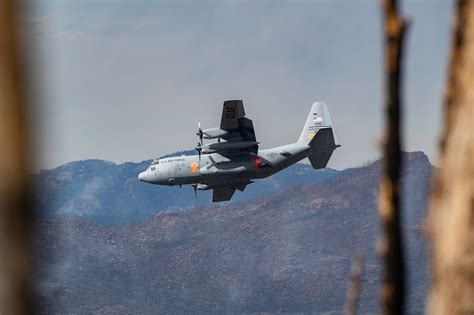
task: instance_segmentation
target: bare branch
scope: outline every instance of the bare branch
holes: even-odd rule
[[[384,263],[384,280],[382,290],[382,304],[383,314],[403,314],[405,288],[403,250],[400,223],[400,181],[401,159],[401,121],[402,103],[401,99],[402,61],[403,44],[407,23],[404,18],[398,15],[397,0],[384,0],[383,4],[385,41],[385,69],[386,73],[385,84],[385,114],[386,124],[385,137],[383,141],[384,167],[379,199],[379,212],[383,227],[383,232],[380,244],[380,250]]]
[[[360,295],[362,284],[362,278],[364,267],[364,259],[363,255],[360,251],[356,256],[356,258],[352,266],[351,271],[350,288],[349,286],[348,294],[346,300],[346,315],[355,315],[357,312]]]

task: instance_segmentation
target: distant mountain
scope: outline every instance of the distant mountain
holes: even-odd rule
[[[368,166],[344,171],[321,183],[300,185],[251,201],[207,205],[193,210],[174,213],[160,213],[139,224],[126,226],[108,227],[83,220],[43,219],[38,221],[35,247],[38,251],[37,287],[40,294],[37,303],[44,313],[97,314],[121,313],[146,314],[263,314],[290,313],[307,314],[312,313],[339,314],[343,311],[351,264],[358,250],[365,254],[365,271],[360,306],[362,314],[377,312],[382,268],[376,252],[376,246],[380,228],[376,205],[381,163],[378,161]],[[405,247],[408,257],[408,314],[423,314],[427,289],[427,250],[422,232],[429,189],[432,167],[423,152],[404,154],[405,165],[402,177],[404,197],[403,204],[403,224]],[[85,162],[88,171],[75,170],[75,177],[90,172],[99,164],[102,178],[107,178],[103,162]],[[110,164],[110,170],[125,167]]]
[[[100,160],[86,160],[68,163],[51,170],[44,170],[33,177],[37,187],[36,192],[40,216],[48,218],[81,218],[105,225],[129,224],[138,222],[161,212],[176,212],[185,209],[190,209],[211,205],[211,191],[199,192],[196,200],[191,186],[177,187],[170,187],[153,185],[141,182],[137,180],[138,173],[146,169],[150,162],[116,164],[112,162]],[[236,192],[231,203],[253,200],[302,184],[312,184],[321,182],[339,175],[338,171],[327,169],[314,171],[310,165],[297,164],[271,177],[248,185],[244,193]],[[193,154],[193,151],[181,151],[172,155]]]

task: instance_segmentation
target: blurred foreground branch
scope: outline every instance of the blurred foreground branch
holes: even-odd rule
[[[364,259],[363,254],[359,252],[356,257],[355,261],[353,263],[351,270],[351,274],[350,285],[346,301],[346,312],[345,310],[346,315],[353,315],[357,314],[357,312],[362,284],[362,278],[364,267]]]
[[[432,279],[432,290],[429,306],[431,314],[474,314],[474,127],[474,1],[464,0],[459,0],[456,5],[448,81],[445,93],[444,115],[445,123],[441,147],[439,170],[436,175],[430,209],[429,225],[433,248]]]
[[[385,82],[385,122],[386,128],[383,142],[384,166],[379,198],[379,212],[382,222],[383,229],[382,236],[379,246],[384,265],[384,280],[382,290],[382,308],[383,314],[403,314],[405,288],[403,250],[400,223],[400,183],[401,161],[401,119],[402,103],[401,98],[402,64],[402,56],[404,39],[407,23],[399,14],[396,0],[383,0],[385,45],[385,69],[386,73]]]
[[[1,0],[0,5],[0,150],[0,261],[0,314],[24,314],[29,313],[28,265],[29,261],[28,250],[30,231],[29,220],[31,216],[29,205],[28,182],[26,167],[26,138],[25,107],[24,103],[25,95],[21,73],[20,52],[20,42],[19,38],[17,0]]]

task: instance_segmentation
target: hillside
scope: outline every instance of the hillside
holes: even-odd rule
[[[170,187],[153,185],[138,181],[137,174],[147,168],[150,162],[116,164],[112,162],[100,160],[86,160],[67,163],[54,169],[42,171],[33,177],[37,187],[36,195],[40,216],[47,218],[79,218],[105,225],[115,225],[135,223],[161,212],[176,212],[211,205],[211,191],[199,192],[196,199],[191,187]],[[309,165],[297,164],[271,177],[256,182],[246,188],[245,193],[236,192],[231,203],[253,200],[267,196],[301,184],[318,183],[337,176],[340,172],[328,169],[314,171]],[[175,154],[191,152],[179,152]]]
[[[339,313],[343,311],[350,266],[357,251],[364,251],[366,261],[361,306],[363,313],[376,312],[381,269],[376,250],[376,242],[379,229],[376,202],[380,165],[379,161],[367,166],[343,171],[337,176],[317,184],[300,185],[251,201],[208,205],[176,213],[158,213],[151,218],[135,225],[108,227],[84,220],[42,219],[37,222],[38,273],[37,280],[40,297],[38,304],[45,313],[159,313],[202,314],[245,313]],[[406,194],[403,217],[407,252],[409,256],[409,313],[422,313],[427,289],[427,254],[422,229],[432,167],[423,152],[404,154],[405,166],[402,178]]]

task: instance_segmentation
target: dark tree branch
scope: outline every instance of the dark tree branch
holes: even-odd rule
[[[402,58],[404,38],[407,25],[406,20],[399,16],[396,0],[383,0],[385,47],[385,117],[386,125],[385,136],[383,141],[384,167],[379,199],[379,211],[383,227],[383,232],[380,247],[380,252],[383,258],[384,266],[384,280],[382,290],[382,304],[383,314],[403,314],[405,287],[405,278],[404,258],[400,224],[400,183],[401,161],[401,125],[402,103],[401,99],[402,91],[401,85],[402,77]]]

